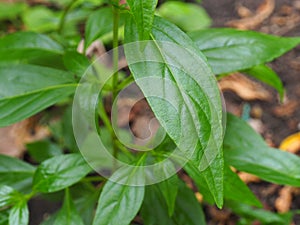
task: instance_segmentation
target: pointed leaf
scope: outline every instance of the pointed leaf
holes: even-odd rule
[[[265,65],[258,65],[244,71],[247,74],[269,85],[277,90],[282,100],[284,93],[284,88],[282,82],[276,72],[271,69],[271,68]]]
[[[58,213],[55,220],[54,225],[63,225],[61,224],[68,225],[83,225],[83,223],[82,219],[78,213],[75,207],[71,197],[68,189],[66,189],[65,194],[64,202],[62,207]]]
[[[9,225],[28,225],[29,221],[29,212],[27,204],[28,203],[24,200],[22,200],[14,206],[12,208],[10,211],[9,218]]]
[[[24,119],[35,114],[49,106],[65,98],[75,91],[76,85],[72,74],[67,72],[46,67],[18,64],[20,65],[12,65],[0,66],[0,126],[6,126]]]
[[[0,154],[0,185],[5,185],[10,186],[17,190],[21,191],[23,190],[27,190],[29,186],[31,186],[32,179],[35,169],[33,166],[18,159],[7,156]]]
[[[115,172],[113,176],[113,180],[117,180],[121,182],[119,183],[115,183],[110,180],[104,185],[102,192],[100,196],[95,218],[94,217],[93,225],[128,225],[134,218],[138,212],[140,208],[143,201],[145,188],[144,186],[134,186],[126,185],[131,183],[132,179],[139,179],[135,175],[135,169],[124,170],[121,168]],[[125,185],[121,184],[120,183],[125,183]]]
[[[142,0],[126,0],[129,5],[135,22],[137,27],[137,31],[139,36],[139,40],[145,40],[149,39],[149,35],[151,31],[154,16],[154,12],[158,1],[156,0],[150,0],[146,1]]]
[[[125,46],[125,54],[131,71],[136,82],[144,94],[155,115],[170,137],[178,147],[181,153],[181,157],[191,160],[200,171],[208,170],[204,173],[215,181],[210,184],[215,187],[212,190],[218,205],[222,206],[223,182],[223,175],[222,171],[223,165],[222,152],[222,112],[220,96],[215,79],[206,63],[204,56],[198,51],[189,37],[174,25],[158,17],[155,17],[151,36],[155,42],[135,42]],[[127,22],[125,29],[125,41],[129,43],[134,41],[138,41],[136,24]]]
[[[78,77],[79,77],[83,76],[86,71],[91,64],[86,56],[75,51],[68,51],[63,57],[63,61],[66,68],[70,71],[74,73]]]
[[[168,179],[159,183],[158,182],[159,190],[161,191],[164,198],[166,202],[168,210],[168,215],[171,216],[173,215],[175,207],[175,203],[177,195],[178,189],[178,178],[176,174]]]
[[[300,162],[300,158],[293,154],[268,147],[264,141],[247,123],[232,115],[228,114],[227,119],[227,124],[226,133],[224,141],[224,155],[226,163],[232,165],[237,169],[243,171],[256,175],[263,179],[274,183],[283,184],[300,187],[300,172],[299,168]]]
[[[45,161],[38,167],[33,179],[33,189],[39,192],[48,193],[58,191],[70,186],[74,184],[80,180],[88,174],[92,170],[80,154],[74,154],[71,154],[56,156]]]
[[[63,48],[57,43],[45,35],[31,32],[15,32],[17,33],[10,34],[0,38],[0,61],[17,60],[23,61],[34,58],[38,58],[42,55],[61,54],[63,53]]]
[[[204,53],[215,74],[222,74],[250,68],[254,66],[269,62],[285,53],[295,47],[300,43],[300,38],[291,38],[274,36],[256,32],[254,31],[243,31],[226,28],[216,28],[212,29],[209,29],[192,32],[189,35],[195,42],[200,50]]]
[[[16,191],[12,188],[10,186],[2,185],[4,186],[0,186],[0,208],[7,206],[13,203],[13,195],[14,195]]]

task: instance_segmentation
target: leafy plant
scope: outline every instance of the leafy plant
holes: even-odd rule
[[[282,83],[276,73],[266,64],[300,44],[300,38],[278,37],[255,32],[220,28],[207,28],[211,21],[200,6],[181,2],[167,2],[160,5],[156,12],[157,0],[128,0],[123,5],[116,0],[107,1],[95,0],[68,0],[62,1],[50,0],[51,8],[41,5],[32,7],[19,3],[0,3],[2,26],[6,27],[9,19],[16,27],[23,23],[27,30],[8,34],[2,32],[0,44],[0,126],[7,126],[32,116],[54,105],[62,115],[59,119],[48,122],[54,138],[28,144],[28,153],[35,165],[0,154],[0,224],[21,225],[28,224],[29,218],[27,203],[32,198],[49,194],[59,197],[65,196],[60,210],[41,224],[100,224],[127,225],[142,220],[144,224],[205,224],[205,215],[202,208],[206,204],[216,204],[219,208],[227,207],[241,217],[241,223],[259,220],[264,224],[287,224],[292,215],[276,214],[263,210],[260,202],[250,190],[231,169],[231,167],[253,174],[267,181],[283,185],[300,186],[299,156],[268,147],[262,138],[251,129],[247,123],[232,115],[222,113],[222,104],[214,74],[224,76],[236,71],[242,71],[275,88],[282,98],[284,92]],[[161,126],[153,140],[160,143],[154,147],[147,146],[141,151],[132,151],[136,145],[124,145],[122,141],[131,137],[126,130],[115,129],[116,120],[110,121],[103,102],[109,95],[115,102],[119,93],[134,80],[144,94]],[[112,66],[106,68],[92,63],[94,57],[86,53],[95,40],[100,40],[108,48],[112,47]],[[121,49],[116,48],[123,43],[129,70],[118,71]],[[104,161],[96,150],[105,148],[114,159]],[[181,178],[187,174],[196,186],[191,190]],[[97,169],[100,163],[105,162],[107,176]],[[75,138],[72,131],[71,109],[74,93],[73,118]],[[197,201],[194,193],[195,189],[204,197],[202,202]],[[91,132],[93,126],[84,126],[85,120],[94,124],[96,132]],[[78,48],[83,37],[85,43],[79,52]],[[180,17],[172,16],[173,10],[180,12]],[[152,170],[145,169],[150,165],[160,165]],[[85,31],[81,33],[79,28],[84,25]],[[84,91],[77,97],[78,90]],[[159,98],[152,98],[155,92]],[[118,160],[123,162],[120,167]],[[129,167],[122,166],[125,162]],[[98,174],[92,171],[96,168]],[[111,80],[107,75],[112,74]]]

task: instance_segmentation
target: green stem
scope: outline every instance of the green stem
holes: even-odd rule
[[[75,4],[77,0],[74,0],[70,2],[66,7],[63,12],[62,16],[60,20],[58,29],[58,33],[61,34],[64,28],[65,23],[65,19],[68,13],[71,9],[74,4]]]
[[[113,13],[113,70],[115,73],[113,74],[112,89],[112,101],[113,103],[116,99],[118,92],[118,63],[119,53],[118,46],[119,36],[118,32],[119,28],[119,0],[115,0],[113,6],[112,5]],[[116,143],[117,138],[115,134],[113,136],[112,134],[113,146],[113,158],[117,159],[118,155],[118,147]],[[117,120],[115,117],[117,114],[116,110],[118,109],[114,107],[112,109],[112,121],[113,127],[117,128]],[[114,160],[114,164],[116,164],[116,161],[117,160]],[[116,169],[116,165],[114,166]]]

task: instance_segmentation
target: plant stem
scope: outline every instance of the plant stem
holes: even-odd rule
[[[113,103],[116,99],[118,92],[118,61],[119,55],[118,44],[119,36],[118,32],[119,28],[119,0],[115,0],[113,6],[112,5],[113,15],[113,72],[114,70],[112,85],[112,101]],[[118,153],[118,147],[116,143],[117,138],[116,134],[112,135],[113,145],[113,155],[114,159],[117,159]],[[117,128],[117,119],[113,117],[117,115],[116,109],[113,106],[112,111],[112,123],[113,127]],[[114,165],[114,168],[116,168],[116,165]],[[116,160],[113,161],[116,163]]]
[[[72,1],[68,4],[64,10],[59,23],[58,32],[60,34],[62,33],[65,23],[65,19],[68,13],[72,7],[76,2],[78,0],[74,0]]]

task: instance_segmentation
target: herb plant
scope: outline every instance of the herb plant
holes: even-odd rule
[[[0,224],[21,225],[29,223],[28,201],[38,196],[44,197],[63,198],[61,208],[41,224],[66,224],[87,225],[168,224],[197,225],[207,223],[201,206],[213,203],[219,208],[227,207],[240,217],[240,224],[247,224],[257,219],[263,224],[289,224],[293,214],[276,214],[262,209],[262,204],[231,168],[253,174],[268,182],[300,187],[300,159],[295,155],[272,148],[240,118],[224,112],[216,80],[237,71],[241,71],[275,88],[282,99],[284,92],[282,82],[274,71],[266,64],[300,44],[300,38],[279,37],[251,31],[242,31],[225,28],[208,28],[210,20],[204,10],[196,4],[180,2],[166,2],[157,7],[157,0],[130,0],[120,2],[116,0],[51,0],[49,8],[41,4],[29,7],[26,3],[0,4],[2,27],[0,45],[0,126],[4,127],[33,116],[42,111],[49,118],[55,110],[59,112],[59,119],[48,120],[52,135],[51,139],[31,143],[27,145],[31,163],[0,154]],[[118,109],[112,106],[110,118],[103,100],[111,98],[113,102],[117,101],[119,93],[133,81],[139,86],[161,126],[147,145],[137,146],[124,141],[128,139],[128,131],[118,128],[116,114]],[[88,50],[98,39],[112,54],[105,54],[111,62],[106,64],[102,53],[98,59]],[[26,31],[19,31],[7,34],[8,19],[17,30],[24,24]],[[182,178],[187,176],[194,182],[193,187],[187,185]],[[196,189],[203,197],[201,203],[194,197]],[[125,57],[129,70],[119,65]]]

